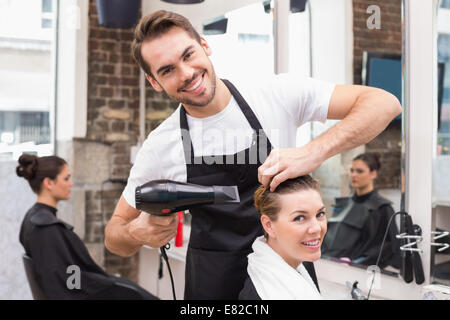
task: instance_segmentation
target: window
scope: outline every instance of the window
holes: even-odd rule
[[[42,12],[45,13],[51,13],[52,11],[52,0],[42,0]]]
[[[439,7],[443,8],[450,9],[450,0],[441,0],[441,6]]]
[[[52,28],[53,16],[53,0],[42,0],[42,9],[41,28],[45,29],[48,28]]]
[[[52,154],[53,148],[51,135],[53,128],[51,121],[54,108],[54,85],[55,59],[53,50],[55,33],[52,24],[52,12],[55,8],[53,0],[24,0],[20,1],[6,1],[0,2],[0,160],[16,160],[24,152],[36,154],[40,156]]]
[[[438,110],[438,136],[437,134],[438,152],[439,155],[446,155],[450,154],[450,34],[438,34],[438,60],[439,66],[438,71],[440,78],[438,82],[439,83]]]

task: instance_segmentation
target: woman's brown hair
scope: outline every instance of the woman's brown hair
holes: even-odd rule
[[[320,186],[319,181],[315,180],[309,174],[292,179],[286,180],[277,187],[274,192],[270,192],[270,187],[265,187],[262,185],[254,192],[254,205],[261,215],[267,215],[271,221],[276,221],[281,207],[279,200],[279,195],[292,193],[294,192],[306,190],[315,190],[320,192]],[[268,235],[267,234],[264,230],[264,234],[267,239]]]
[[[167,32],[173,27],[179,27],[186,31],[188,34],[200,44],[201,42],[200,36],[189,21],[188,19],[183,16],[176,13],[163,10],[160,10],[143,17],[140,21],[135,30],[133,43],[132,44],[132,51],[133,57],[146,74],[154,78],[149,66],[144,60],[141,53],[141,48],[144,41],[156,38]]]
[[[63,167],[67,162],[63,159],[59,157],[55,156],[50,156],[38,157],[34,155],[28,154],[22,154],[18,160],[19,164],[16,168],[16,173],[19,177],[23,177],[28,181],[30,186],[34,193],[39,194],[41,189],[42,181],[47,177],[54,180],[61,171]]]
[[[378,154],[374,153],[362,153],[364,154],[360,154],[354,158],[353,157],[353,161],[357,160],[361,160],[362,161],[369,167],[370,171],[375,171],[373,170],[379,171],[379,170],[381,167],[381,165]]]

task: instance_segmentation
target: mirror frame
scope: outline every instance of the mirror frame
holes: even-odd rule
[[[423,240],[417,245],[422,251],[421,255],[425,278],[424,284],[430,283],[432,208],[432,159],[434,154],[436,135],[434,123],[437,119],[437,95],[435,94],[437,86],[437,15],[439,4],[439,0],[422,1],[402,0],[402,31],[403,37],[402,60],[402,91],[404,104],[402,114],[402,178],[402,208],[412,216],[413,222],[421,227]]]

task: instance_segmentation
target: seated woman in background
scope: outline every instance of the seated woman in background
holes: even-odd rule
[[[66,161],[56,156],[37,157],[33,155],[23,154],[19,159],[19,164],[16,169],[17,176],[27,179],[33,192],[37,194],[37,201],[27,212],[22,223],[19,239],[25,250],[26,255],[31,257],[36,280],[40,288],[48,299],[155,299],[155,297],[132,282],[125,279],[108,275],[93,261],[87,249],[81,239],[72,231],[73,227],[56,217],[58,201],[70,199],[71,188],[73,184],[69,168]],[[69,280],[75,270],[79,270],[80,282]]]
[[[338,205],[334,214],[328,221],[328,233],[324,240],[323,251],[324,256],[349,259],[353,262],[368,265],[375,265],[380,251],[382,242],[390,219],[394,212],[390,201],[380,196],[374,188],[374,181],[381,166],[377,155],[373,153],[363,153],[353,159],[351,170],[351,184],[355,191],[353,197],[340,198],[342,204]],[[395,237],[398,233],[395,221],[392,221],[383,247],[383,251],[378,265],[381,269],[389,265],[398,268],[400,260],[399,242]]]
[[[324,205],[319,192],[319,182],[307,175],[282,182],[273,193],[261,185],[255,192],[255,205],[261,215],[261,222],[264,229],[264,236],[258,237],[254,242],[252,248],[254,252],[248,255],[248,277],[239,298],[243,300],[266,300],[270,299],[303,300],[321,299],[315,274],[310,274],[307,269],[311,262],[318,260],[321,256],[321,244],[327,229],[327,222]]]

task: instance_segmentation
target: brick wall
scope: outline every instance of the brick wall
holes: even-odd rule
[[[163,92],[161,93],[155,91],[147,81],[146,82],[146,133],[148,133],[154,129],[165,119],[178,107],[179,103],[172,100]]]
[[[90,0],[89,5],[88,81],[88,111],[86,139],[78,140],[77,143],[82,145],[96,143],[107,147],[107,157],[103,156],[106,160],[90,165],[107,167],[110,173],[105,177],[97,177],[95,184],[91,181],[84,186],[86,203],[86,230],[85,243],[90,247],[95,245],[102,246],[104,237],[104,224],[109,220],[124,187],[124,183],[103,183],[107,179],[127,179],[131,168],[130,159],[130,148],[138,143],[139,135],[139,68],[132,58],[131,51],[134,29],[112,29],[99,26],[96,1]],[[146,96],[146,135],[172,113],[176,105],[163,94],[155,92],[147,83]],[[104,252],[104,266],[109,274],[118,274],[131,280],[137,282],[138,255],[130,258],[120,258],[101,247]],[[83,170],[81,164],[79,170]]]
[[[362,55],[364,51],[401,54],[402,50],[401,17],[401,0],[353,0],[354,62],[354,84],[361,84]],[[401,128],[398,123],[392,124],[381,134],[372,141],[366,144],[366,152],[377,152],[381,157],[382,166],[375,184],[377,188],[400,188],[401,139]],[[365,12],[370,5],[379,5],[381,14],[381,29],[367,29],[367,18],[371,15]]]

